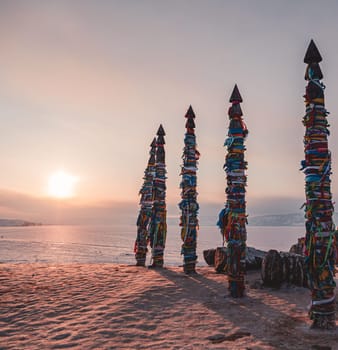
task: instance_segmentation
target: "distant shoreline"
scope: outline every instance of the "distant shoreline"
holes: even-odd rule
[[[0,219],[0,227],[17,227],[36,226],[43,226],[43,224],[41,223],[37,223],[23,220],[15,219]]]

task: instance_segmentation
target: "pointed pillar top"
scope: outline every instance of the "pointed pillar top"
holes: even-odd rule
[[[156,142],[156,146],[161,146],[165,144],[165,138],[164,140],[165,132],[163,128],[162,124],[160,124],[160,126],[157,132],[158,137],[157,138]],[[159,150],[157,147],[157,151]]]
[[[187,118],[195,118],[195,114],[193,110],[191,105],[190,105],[185,116]]]
[[[192,118],[188,118],[186,122],[185,127],[189,129],[194,129],[196,127],[195,124],[194,119]]]
[[[152,144],[151,142],[150,147],[154,148],[155,146],[156,148],[156,139],[155,137],[152,141]]]
[[[165,136],[165,132],[161,123],[160,126],[157,132],[157,135],[160,136]]]
[[[231,95],[229,102],[239,102],[239,103],[243,102],[243,101],[238,88],[236,83],[235,85]]]
[[[318,63],[322,61],[322,58],[317,47],[312,39],[311,39],[310,43],[306,52],[304,59],[304,63],[310,64],[313,63]]]

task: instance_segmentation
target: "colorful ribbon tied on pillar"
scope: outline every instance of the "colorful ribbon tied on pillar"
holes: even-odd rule
[[[196,174],[198,161],[200,155],[196,147],[195,124],[194,120],[195,116],[194,112],[191,106],[190,106],[185,116],[187,118],[185,126],[186,130],[184,141],[183,157],[183,163],[181,167],[181,173],[182,179],[180,184],[182,201],[178,204],[181,211],[180,225],[181,227],[181,238],[183,242],[181,252],[184,257],[184,262],[183,266],[184,272],[188,274],[195,273],[195,268],[197,261],[196,249],[197,245],[198,221],[198,214],[199,206],[197,202],[197,196],[198,194],[196,190],[197,182]]]
[[[149,242],[149,238],[148,231],[150,220],[152,215],[154,190],[153,189],[153,183],[155,175],[155,165],[156,143],[156,138],[154,138],[150,146],[150,155],[147,166],[144,172],[144,182],[141,189],[139,193],[140,197],[140,209],[139,214],[137,220],[137,235],[134,248],[135,257],[137,266],[145,266],[146,256],[148,250],[147,247]]]
[[[164,146],[165,142],[164,137],[165,133],[161,124],[157,133],[156,148],[157,146],[156,153],[155,173],[154,184],[154,199],[152,215],[149,230],[149,234],[152,257],[152,262],[151,267],[163,267],[164,260],[163,259],[167,233],[166,210],[166,177],[165,154]]]
[[[227,181],[226,194],[227,198],[225,208],[220,212],[218,224],[223,238],[223,246],[227,241],[227,271],[229,283],[229,289],[231,297],[243,297],[245,287],[244,283],[245,267],[246,243],[247,235],[246,230],[247,218],[246,211],[245,190],[247,178],[246,175],[247,163],[244,157],[244,153],[246,149],[244,143],[248,133],[247,128],[242,118],[242,112],[240,104],[243,101],[236,84],[229,101],[233,104],[229,109],[228,113],[230,121],[228,133],[228,137],[224,143],[227,148],[227,152],[224,167],[226,173]]]
[[[305,192],[306,196],[305,209],[306,226],[305,245],[306,263],[309,285],[312,294],[312,298],[309,313],[310,317],[313,321],[312,328],[331,329],[335,327],[335,283],[334,278],[336,257],[335,226],[332,219],[334,210],[330,188],[331,162],[331,154],[328,148],[329,125],[327,119],[328,112],[325,108],[324,99],[324,91],[325,87],[321,81],[323,77],[319,64],[323,60],[312,39],[303,61],[307,64],[305,79],[308,81],[305,96],[306,113],[303,119],[303,123],[306,129],[304,139],[305,160],[301,161],[301,168],[305,175]]]

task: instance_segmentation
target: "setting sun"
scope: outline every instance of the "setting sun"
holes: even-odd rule
[[[58,171],[51,175],[48,182],[48,192],[50,196],[58,198],[69,198],[74,196],[75,185],[78,180],[76,176],[70,175],[70,174],[63,171]]]

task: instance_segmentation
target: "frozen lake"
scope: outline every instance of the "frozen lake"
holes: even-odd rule
[[[133,249],[136,235],[136,225],[115,225],[85,226],[77,225],[71,226],[51,225],[49,226],[12,227],[0,227],[0,262],[23,263],[43,262],[50,263],[118,263],[135,264]],[[247,226],[248,238],[247,245],[264,250],[274,249],[288,251],[291,245],[297,242],[297,238],[303,235],[304,227],[267,227]],[[169,225],[164,259],[166,265],[180,265],[182,261],[180,250],[181,245],[180,230],[177,225]],[[198,246],[199,265],[205,265],[202,252],[204,250],[222,245],[222,239],[217,226],[201,226],[199,231]]]

